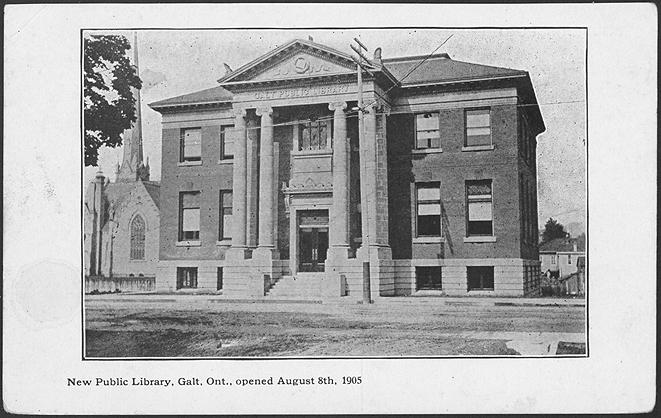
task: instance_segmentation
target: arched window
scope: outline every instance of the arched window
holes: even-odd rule
[[[145,254],[145,223],[143,219],[139,214],[132,221],[130,227],[130,259],[135,260],[144,260]]]

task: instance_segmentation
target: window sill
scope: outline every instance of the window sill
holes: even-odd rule
[[[182,162],[178,162],[178,166],[182,167],[185,166],[200,166],[202,165],[202,161],[186,161]]]
[[[233,159],[220,159],[222,160],[218,160],[217,164],[222,165],[232,165],[233,163]]]
[[[488,151],[493,150],[495,149],[495,145],[491,144],[491,145],[470,146],[463,146],[461,150],[463,151],[461,152],[480,151]]]
[[[424,149],[414,149],[410,152],[414,155],[434,154],[441,153],[443,152],[442,148],[428,148]]]
[[[469,237],[464,237],[463,240],[464,243],[489,243],[498,241],[496,236],[471,236]]]
[[[197,247],[201,246],[201,242],[198,240],[194,241],[180,241],[176,242],[176,246],[179,247]]]
[[[227,247],[231,246],[232,240],[230,239],[222,239],[224,240],[216,241],[216,245],[219,246],[227,246]]]
[[[414,237],[413,239],[413,243],[417,244],[430,243],[444,243],[445,241],[444,237],[428,236],[429,237],[425,236],[426,237]]]

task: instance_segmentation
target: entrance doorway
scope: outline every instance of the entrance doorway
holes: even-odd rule
[[[329,241],[328,240],[328,210],[309,210],[299,212],[299,270],[301,272],[324,272]]]

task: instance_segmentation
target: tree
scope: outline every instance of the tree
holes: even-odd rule
[[[114,35],[92,35],[84,37],[84,92],[85,166],[97,166],[98,150],[103,146],[116,147],[122,144],[121,134],[136,121],[135,100],[131,88],[141,89],[142,84],[135,67],[131,65],[127,52],[131,47],[129,42],[124,36]]]
[[[542,234],[542,242],[548,242],[554,239],[559,238],[566,238],[569,234],[565,231],[564,226],[552,218],[549,218],[545,224],[545,228]]]

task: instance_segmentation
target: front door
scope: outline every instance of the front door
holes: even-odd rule
[[[325,268],[325,262],[327,254],[328,244],[328,228],[310,227],[312,228],[301,228],[299,236],[300,249],[299,247],[300,261],[299,272],[323,272]]]
[[[324,272],[328,246],[328,211],[323,211],[316,210],[301,212],[299,220],[299,272]]]

